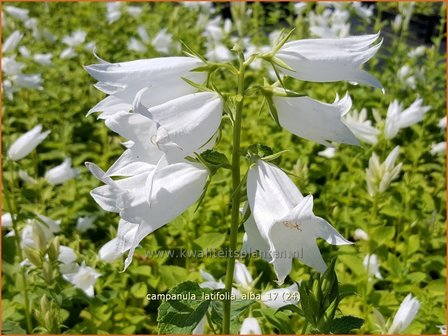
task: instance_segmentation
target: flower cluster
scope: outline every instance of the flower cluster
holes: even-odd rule
[[[98,81],[94,87],[109,95],[88,112],[101,112],[98,118],[105,121],[106,126],[126,139],[124,152],[106,172],[92,163],[86,163],[87,167],[105,185],[92,190],[91,195],[104,210],[119,213],[121,218],[116,238],[105,245],[100,252],[101,259],[108,261],[114,260],[126,251],[130,251],[125,263],[125,268],[130,264],[134,250],[144,237],[174,219],[200,198],[210,177],[210,169],[200,160],[194,160],[201,152],[214,146],[227,100],[223,94],[213,91],[213,86],[203,86],[211,63],[199,56],[195,57],[165,57],[118,63],[101,62],[85,68]],[[251,213],[244,226],[246,231],[244,249],[263,251],[274,267],[279,283],[283,283],[291,268],[292,259],[297,258],[320,271],[327,269],[316,243],[316,238],[322,238],[331,244],[350,244],[328,222],[313,214],[313,199],[311,195],[304,197],[293,183],[281,169],[255,155],[250,158],[252,163],[247,177],[247,195]],[[381,43],[374,44],[379,34],[335,39],[312,39],[287,42],[288,36],[279,36],[272,50],[265,53],[255,53],[247,58],[247,65],[257,58],[266,61],[285,74],[297,79],[320,82],[350,81],[382,88],[378,80],[359,67],[377,53]],[[351,107],[352,101],[348,94],[330,104],[294,93],[277,83],[260,89],[270,106],[272,115],[281,126],[298,136],[329,146],[332,142],[358,144],[357,138],[343,118]],[[209,28],[210,37],[215,30]]]

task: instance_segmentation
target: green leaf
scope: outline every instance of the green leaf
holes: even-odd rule
[[[225,154],[222,153],[215,150],[211,150],[209,149],[200,154],[201,157],[206,164],[210,166],[210,168],[215,168],[215,169],[223,167],[226,168],[231,168],[231,166],[228,159]]]
[[[346,334],[351,333],[352,330],[360,328],[364,322],[364,320],[360,318],[349,315],[348,315],[338,318],[334,319],[332,324],[331,327],[331,331],[329,332],[336,334]]]
[[[197,238],[194,242],[198,245],[204,250],[209,249],[216,249],[220,247],[224,242],[226,237],[226,235],[221,233],[207,233],[200,236],[202,237]]]
[[[133,296],[137,298],[144,298],[147,294],[148,290],[146,284],[141,282],[135,284],[131,287],[130,291]]]
[[[187,278],[188,274],[187,270],[181,267],[172,265],[162,265],[159,269],[159,274],[161,280],[159,284],[160,286],[159,290],[163,291],[171,288],[177,285]]]
[[[247,150],[247,155],[250,157],[255,156],[259,158],[263,158],[274,154],[274,151],[268,146],[258,143],[257,144],[253,144],[248,147]]]
[[[160,334],[191,334],[201,320],[205,315],[210,305],[211,301],[202,299],[204,294],[211,294],[213,290],[202,288],[196,283],[188,281],[182,283],[169,291],[167,295],[173,299],[164,301],[159,307],[157,320],[158,322]]]
[[[246,310],[249,306],[256,301],[250,300],[235,300],[231,302],[230,321],[230,334],[238,334],[241,324],[238,318],[241,313]],[[223,301],[213,301],[211,305],[212,312],[211,317],[212,322],[219,326],[223,325],[222,324],[223,314]]]
[[[286,312],[282,311],[276,311],[276,312],[271,309],[262,309],[261,312],[268,322],[270,322],[274,327],[278,329],[278,333],[281,334],[296,334],[295,330],[291,327],[291,322],[290,318]]]
[[[26,331],[22,328],[18,322],[14,321],[3,321],[2,328],[2,333],[5,334],[26,334]]]

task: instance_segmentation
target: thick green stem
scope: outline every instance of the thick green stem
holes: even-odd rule
[[[245,70],[244,57],[240,51],[240,65],[238,77],[238,86],[237,101],[234,124],[233,137],[232,166],[232,185],[233,189],[232,198],[231,227],[229,241],[229,251],[225,281],[225,288],[230,298],[232,287],[235,262],[235,254],[237,242],[237,237],[239,222],[239,212],[241,191],[239,187],[240,183],[240,148],[241,126],[242,112],[244,100],[244,80]],[[230,334],[230,320],[231,300],[228,299],[223,302],[224,306],[223,317],[223,325],[222,330],[223,334]]]
[[[14,190],[15,186],[14,169],[13,165],[11,164],[11,192],[6,192],[5,197],[9,212],[10,212],[16,246],[17,252],[21,261],[23,261],[23,255],[20,242],[20,234],[18,228],[17,222],[15,217],[17,208],[15,205]],[[25,305],[25,313],[27,332],[28,334],[32,333],[32,325],[30,311],[30,304],[28,294],[28,289],[27,280],[24,267],[20,267],[23,285]],[[14,210],[12,204],[12,200],[14,203]]]

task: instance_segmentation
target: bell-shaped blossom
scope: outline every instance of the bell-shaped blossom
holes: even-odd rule
[[[360,112],[356,111],[351,111],[353,112],[345,114],[344,122],[358,139],[369,144],[374,144],[377,142],[377,138],[380,132],[379,130],[372,126],[371,121],[367,119],[367,111],[364,107]]]
[[[186,95],[148,109],[141,105],[138,98],[145,93],[141,91],[136,99],[134,111],[143,115],[155,121],[157,125],[157,131],[152,137],[151,141],[162,151],[166,153],[168,161],[178,160],[191,155],[209,141],[216,132],[220,124],[223,110],[223,102],[219,95],[214,92],[203,92]]]
[[[414,319],[418,312],[420,307],[420,301],[412,296],[411,294],[408,294],[401,304],[397,312],[396,313],[391,326],[388,331],[388,334],[396,334],[404,332],[409,326]]]
[[[85,217],[80,217],[77,219],[76,228],[76,229],[81,232],[85,232],[90,229],[92,229],[96,226],[93,224],[96,219],[96,217],[94,216],[87,216]]]
[[[71,158],[66,158],[63,163],[47,171],[45,175],[45,179],[52,185],[62,184],[69,180],[75,178],[79,174],[79,170],[71,167]]]
[[[62,246],[62,244],[59,248],[59,252],[58,261],[59,261],[64,264],[69,264],[73,263],[77,260],[77,256],[74,250],[71,248],[67,246]]]
[[[257,319],[252,317],[248,317],[243,320],[240,330],[240,335],[261,335],[262,333],[261,328],[259,324]]]
[[[230,50],[224,45],[219,43],[209,48],[208,49],[205,56],[209,60],[213,62],[227,62],[231,60],[233,56]]]
[[[185,82],[182,77],[198,83],[205,81],[206,73],[190,71],[204,64],[201,61],[192,57],[163,57],[159,58],[145,59],[119,63],[103,63],[86,66],[86,69],[90,75],[94,77],[98,82],[95,87],[106,94],[113,95],[117,98],[121,99],[124,103],[132,103],[137,92],[144,88],[148,88],[142,96],[141,101],[144,106],[149,107],[164,103],[170,100],[197,91],[194,87]]]
[[[142,42],[137,39],[133,37],[131,37],[128,42],[127,46],[129,50],[141,53],[145,52],[147,49],[147,48]]]
[[[8,228],[12,227],[12,216],[9,212],[7,213],[3,213],[1,219],[1,227],[4,228]]]
[[[314,11],[310,12],[309,18],[310,30],[311,34],[321,38],[343,38],[348,36],[350,32],[350,22],[349,24],[350,13],[344,9],[336,5],[334,9],[327,8],[320,14],[316,14]]]
[[[26,224],[21,232],[21,248],[29,248],[39,250],[42,246],[42,244],[45,245],[53,238],[53,231],[48,227],[44,224],[34,219],[29,219],[31,220],[27,220]]]
[[[371,255],[366,255],[363,261],[363,264],[367,271],[369,275],[373,275],[374,276],[378,279],[383,279],[379,269],[379,263],[377,255],[373,254]]]
[[[383,42],[370,46],[379,38],[379,34],[347,37],[338,39],[306,39],[288,42],[274,55],[295,71],[281,69],[287,74],[292,77],[302,80],[318,82],[325,82],[346,81],[370,85],[378,88],[382,88],[381,83],[374,77],[365,71],[360,69],[360,66],[365,63],[375,55]]]
[[[251,289],[254,281],[250,273],[245,264],[242,263],[237,260],[235,262],[234,275],[234,279],[236,283],[242,287],[247,289]]]
[[[429,106],[423,106],[423,102],[422,98],[417,98],[408,108],[404,109],[402,104],[397,100],[395,100],[389,105],[387,113],[384,132],[387,139],[391,139],[395,137],[400,129],[408,127],[414,125],[422,120],[426,112],[427,112],[432,108]]]
[[[439,328],[440,334],[445,335],[447,334],[447,326],[445,325],[437,325],[439,326],[435,326]]]
[[[395,165],[395,162],[398,157],[399,153],[399,146],[396,146],[389,154],[384,162],[380,163],[378,156],[374,152],[369,160],[369,165],[366,171],[366,176],[367,188],[370,195],[374,196],[379,193],[383,193],[389,187],[390,183],[398,177],[402,167],[402,163]]]
[[[125,268],[130,264],[135,249],[144,237],[176,218],[190,206],[199,199],[203,192],[208,176],[208,171],[199,164],[181,162],[163,166],[160,164],[156,166],[148,164],[141,164],[147,168],[141,169],[139,174],[114,181],[99,168],[93,164],[85,163],[91,172],[106,185],[92,190],[91,195],[104,210],[112,212],[118,212],[124,221],[139,225],[134,235],[128,256],[125,263]],[[127,241],[118,232],[118,239]]]
[[[336,149],[333,147],[329,147],[324,150],[317,153],[318,155],[329,159],[333,158],[336,154]]]
[[[280,125],[295,135],[329,146],[331,146],[330,141],[349,144],[358,144],[358,141],[352,132],[345,124],[342,118],[350,109],[352,105],[351,97],[347,94],[341,100],[337,97],[333,104],[323,103],[308,97],[286,97],[274,96],[273,100],[278,113],[278,117]]]
[[[293,258],[297,258],[309,266],[314,268],[321,272],[325,271],[326,265],[321,255],[316,242],[316,238],[323,238],[329,243],[335,245],[352,244],[344,238],[325,220],[313,214],[313,198],[310,194],[304,198],[295,185],[281,169],[272,164],[259,160],[250,169],[247,180],[247,195],[254,221],[249,220],[245,225],[247,236],[246,248],[263,251],[270,253],[265,258],[273,264],[279,283],[282,283],[291,270]],[[247,230],[248,226],[256,226]],[[250,234],[259,231],[254,235]]]
[[[86,267],[84,262],[76,271],[77,272],[63,274],[64,279],[65,279],[71,283],[76,287],[84,291],[87,296],[92,297],[94,296],[94,286],[97,280],[101,275],[92,268],[87,266]]]
[[[64,36],[62,39],[62,42],[68,46],[71,47],[75,47],[81,44],[85,41],[87,34],[85,31],[79,30],[77,30],[72,33],[72,34]]]
[[[106,5],[106,18],[109,24],[111,24],[120,19],[121,15],[121,3],[119,2],[107,2]]]
[[[225,288],[225,284],[220,280],[217,281],[211,274],[201,269],[200,272],[203,279],[204,280],[200,285],[201,288],[206,288],[215,290],[219,289],[223,289]],[[235,298],[240,298],[241,294],[239,290],[233,287],[231,291],[233,296],[237,297]]]
[[[447,117],[443,117],[443,118],[439,120],[438,125],[438,127],[442,129],[446,129],[446,125]]]
[[[51,65],[53,55],[50,53],[36,53],[38,54],[34,54],[33,59],[35,62],[41,65]]]
[[[295,282],[294,284],[288,287],[284,288],[273,289],[262,293],[261,297],[261,301],[267,306],[271,308],[276,310],[287,305],[297,305],[299,301],[300,297],[298,287]]]
[[[11,145],[8,151],[8,156],[11,160],[16,161],[21,159],[25,157],[29,154],[47,137],[51,130],[48,130],[42,133],[42,125],[37,125],[32,129],[21,136]]]
[[[128,4],[126,8],[127,12],[131,17],[136,18],[141,15],[142,11],[142,7],[140,6],[136,6]]]
[[[351,5],[352,7],[355,11],[357,15],[367,21],[370,21],[370,19],[373,15],[374,11],[374,6],[372,5],[369,6],[360,2],[352,2]]]
[[[369,238],[368,233],[363,230],[358,228],[354,231],[353,238],[356,240],[368,240]]]
[[[28,48],[24,46],[20,46],[18,49],[20,54],[21,55],[25,58],[29,58],[31,55],[31,53]]]
[[[19,170],[18,175],[21,180],[26,183],[33,184],[35,184],[37,182],[36,179],[32,178],[27,172],[23,170]]]
[[[14,51],[14,50],[20,42],[23,36],[23,34],[19,31],[17,30],[8,36],[8,38],[3,42],[2,47],[2,54],[8,53]]]
[[[101,247],[98,254],[100,260],[107,262],[111,262],[116,260],[132,247],[133,240],[138,228],[137,224],[130,223],[122,219],[121,218],[118,228],[117,237],[111,240]]]
[[[4,6],[3,9],[6,13],[13,17],[18,19],[22,21],[26,21],[28,19],[29,15],[29,10],[24,8],[20,8],[15,6],[7,5],[9,6]]]
[[[172,34],[168,33],[166,29],[162,29],[157,33],[152,42],[152,44],[155,50],[160,53],[165,54],[169,53],[171,49],[172,50],[175,49],[179,49],[179,46],[173,41]]]
[[[446,153],[446,141],[442,141],[444,142],[435,143],[431,145],[430,153],[433,155],[436,155],[442,153]]]

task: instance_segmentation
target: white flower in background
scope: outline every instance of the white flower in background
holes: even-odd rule
[[[87,296],[92,297],[94,296],[94,285],[98,279],[101,275],[92,268],[85,265],[84,261],[83,263],[76,272],[72,273],[63,274],[64,279],[65,279],[71,283],[76,287],[84,291]]]
[[[23,34],[19,31],[17,30],[8,36],[8,38],[3,42],[2,47],[2,54],[13,52],[23,37]]]
[[[225,284],[220,280],[216,281],[214,277],[209,273],[201,269],[200,272],[202,277],[204,281],[200,284],[199,284],[201,288],[206,288],[215,290],[218,289],[223,289],[225,288]],[[236,298],[240,298],[241,294],[238,289],[234,288],[232,288],[232,295],[236,297]]]
[[[326,265],[321,255],[316,242],[316,238],[324,238],[329,244],[339,245],[352,244],[344,238],[325,220],[314,215],[312,211],[313,199],[311,195],[304,197],[293,183],[281,169],[269,163],[259,160],[249,171],[247,182],[247,195],[252,215],[244,225],[246,230],[245,251],[261,251],[263,257],[273,264],[280,285],[290,272],[293,258],[297,258],[307,265],[321,272],[325,271]]]
[[[367,111],[364,107],[360,112],[356,111],[351,112],[346,114],[343,121],[349,128],[358,139],[369,144],[374,144],[377,142],[377,138],[380,132],[379,130],[372,126],[371,121],[367,119]]]
[[[442,129],[446,129],[446,125],[447,117],[443,117],[443,118],[439,120],[438,125],[438,127]]]
[[[443,325],[437,325],[439,326],[435,326],[439,328],[440,332],[442,335],[446,335],[447,333],[447,326]]]
[[[394,33],[398,33],[400,31],[403,24],[403,19],[402,15],[399,14],[395,16],[394,20],[391,24],[392,29]]]
[[[26,224],[21,232],[21,247],[23,248],[40,249],[41,245],[46,245],[53,237],[53,233],[51,229],[44,224],[39,221],[32,219],[27,220]]]
[[[107,2],[106,5],[106,18],[109,24],[111,24],[116,21],[120,19],[121,15],[121,3],[119,2]]]
[[[230,34],[232,28],[232,24],[231,20],[227,19],[223,21],[221,16],[217,16],[212,20],[209,21],[206,26],[203,34],[207,39],[209,44],[220,43],[224,38]]]
[[[149,44],[151,40],[150,39],[148,34],[147,33],[146,28],[142,25],[141,25],[137,28],[137,32],[140,38],[144,43]]]
[[[93,224],[96,219],[96,217],[94,216],[87,216],[85,217],[80,217],[77,219],[76,228],[76,229],[81,232],[85,232],[90,229],[92,229],[96,226]]]
[[[38,214],[39,215],[37,215],[41,222],[45,223],[44,224],[51,233],[56,233],[60,231],[60,228],[61,220],[54,220],[46,216]]]
[[[355,36],[337,39],[307,39],[292,41],[285,43],[275,56],[285,63],[295,71],[280,69],[285,73],[292,77],[302,80],[318,82],[325,82],[346,81],[370,85],[378,88],[382,88],[381,83],[374,77],[359,67],[374,56],[382,44],[382,40],[375,45],[370,46],[379,38],[379,34]]]
[[[374,6],[373,5],[367,6],[366,4],[364,7],[362,2],[352,2],[351,4],[357,15],[365,20],[369,22],[371,18],[373,15],[374,10]]]
[[[15,85],[20,88],[42,89],[42,79],[41,74],[21,74],[14,76],[12,79]]]
[[[131,17],[136,18],[140,16],[142,12],[142,7],[140,6],[136,6],[128,4],[126,8],[127,12]]]
[[[336,153],[336,149],[333,147],[329,147],[324,150],[317,153],[319,156],[324,157],[330,159],[334,157]]]
[[[25,157],[29,154],[47,137],[50,132],[50,129],[42,133],[42,125],[37,125],[32,129],[21,136],[11,145],[8,151],[8,156],[12,161],[17,161]]]
[[[399,69],[397,73],[397,77],[404,85],[414,89],[416,88],[416,80],[412,73],[410,66],[406,65],[404,65]]]
[[[386,191],[390,184],[393,180],[397,179],[402,167],[402,163],[395,165],[395,162],[399,154],[399,146],[396,146],[389,154],[384,162],[380,163],[377,155],[373,153],[369,160],[369,165],[366,171],[366,176],[367,188],[370,195],[374,196],[379,193]]]
[[[374,276],[378,279],[383,279],[383,278],[379,270],[379,263],[377,255],[373,254],[371,255],[366,255],[363,261],[363,264],[369,275],[373,275]]]
[[[62,39],[62,42],[68,46],[71,47],[75,47],[85,42],[85,41],[87,34],[85,31],[79,30],[77,30],[72,33],[72,34],[64,36]]]
[[[387,333],[390,334],[398,334],[404,332],[415,318],[416,315],[420,307],[420,302],[410,294],[408,294],[401,304],[398,310],[395,315],[392,324]]]
[[[140,173],[114,181],[99,168],[90,162],[85,164],[93,174],[106,185],[94,189],[90,193],[97,203],[105,210],[111,212],[118,212],[123,220],[138,225],[130,247],[130,251],[125,263],[125,269],[131,263],[134,250],[146,236],[162,226],[173,220],[199,199],[203,192],[208,176],[208,171],[199,164],[182,162],[164,166],[160,163],[156,166],[141,162]],[[118,235],[119,240],[125,239]]]
[[[356,240],[368,240],[369,238],[368,234],[364,230],[357,228],[354,232],[353,238]]]
[[[33,55],[33,60],[37,63],[41,65],[51,65],[53,55],[50,53],[38,53]]]
[[[21,56],[25,57],[23,58],[27,58],[31,57],[31,53],[28,48],[24,46],[20,46],[18,49]]]
[[[408,127],[420,122],[423,118],[426,112],[427,112],[432,108],[429,106],[423,106],[423,98],[417,98],[408,108],[404,109],[402,104],[396,99],[389,105],[386,119],[384,132],[387,139],[391,139],[395,137],[400,129]]]
[[[147,49],[147,47],[141,42],[137,39],[133,37],[131,37],[128,42],[127,46],[129,50],[141,53],[145,52]]]
[[[86,43],[84,46],[84,50],[88,51],[89,52],[93,53],[96,47],[96,42],[94,41],[93,41]]]
[[[77,256],[75,252],[72,248],[66,246],[62,246],[62,244],[59,248],[59,252],[58,261],[59,261],[64,264],[69,264],[73,263],[77,260]]]
[[[166,54],[170,52],[171,51],[179,51],[181,46],[177,43],[173,41],[172,34],[168,33],[166,29],[162,29],[157,33],[152,42],[152,44],[156,51],[160,53]]]
[[[45,178],[50,184],[55,185],[62,184],[71,179],[75,178],[79,174],[79,170],[71,167],[71,158],[66,158],[63,163],[49,170],[45,174]]]
[[[210,13],[213,12],[214,8],[213,7],[213,2],[205,1],[181,1],[180,3],[185,7],[196,10],[199,10]]]
[[[430,153],[433,155],[436,155],[442,153],[446,153],[446,141],[442,141],[444,142],[435,143],[431,145]]]
[[[11,228],[12,226],[12,217],[10,213],[3,213],[2,215],[1,224],[2,228]]]
[[[240,335],[261,335],[262,333],[261,328],[256,318],[250,317],[243,319],[243,321],[240,330]]]
[[[269,39],[270,45],[275,45],[278,40],[280,37],[282,33],[282,31],[280,30],[273,30],[273,31],[269,33],[268,37]]]
[[[204,316],[200,321],[196,327],[192,332],[192,335],[204,335],[205,326],[206,322],[206,316]]]
[[[23,170],[19,170],[18,175],[19,177],[23,182],[33,184],[37,182],[36,179],[32,178],[27,172]]]
[[[211,48],[208,48],[208,49],[205,56],[209,60],[213,62],[226,62],[230,61],[233,57],[232,53],[230,51],[227,47],[222,44],[217,44]]]
[[[333,9],[327,8],[320,14],[316,14],[314,11],[310,12],[309,19],[310,31],[312,35],[323,38],[340,38],[347,37],[350,33],[350,22],[349,24],[350,13],[336,3],[332,3],[330,7],[334,7]]]
[[[6,5],[8,6],[4,6],[3,9],[6,13],[13,17],[18,19],[22,21],[26,21],[28,19],[29,15],[29,10],[27,9],[25,9],[14,6]]]
[[[297,2],[295,3],[294,4],[294,11],[295,15],[301,15],[306,8],[307,7],[307,3],[305,2]]]
[[[69,59],[73,58],[77,56],[77,52],[72,48],[74,47],[69,47],[65,49],[60,53],[60,58],[63,59]]]
[[[279,122],[282,127],[294,134],[303,138],[314,141],[327,146],[331,146],[330,141],[341,143],[353,144],[355,145],[359,143],[355,136],[347,126],[343,123],[343,118],[350,109],[352,105],[351,97],[347,94],[341,99],[337,98],[333,104],[323,103],[308,97],[286,97],[274,96],[273,100],[278,113]]]
[[[262,293],[261,297],[261,301],[267,306],[271,308],[276,310],[284,306],[289,305],[298,305],[300,297],[298,287],[295,282],[294,284],[288,287],[284,288],[273,289]]]
[[[117,99],[123,103],[132,104],[138,91],[144,88],[148,87],[141,99],[141,103],[148,107],[160,104],[170,100],[197,91],[194,87],[185,82],[181,77],[184,77],[194,82],[201,83],[205,81],[206,77],[206,73],[195,72],[191,72],[194,68],[204,65],[200,60],[190,57],[160,57],[162,58],[145,59],[119,63],[103,63],[90,65],[86,67],[87,72],[99,82],[94,87],[105,93],[114,96],[112,105],[117,105]],[[110,96],[102,101],[102,111],[107,112],[107,107],[111,101]]]
[[[422,45],[408,52],[408,57],[412,58],[416,58],[424,55],[426,51],[426,47],[423,45]]]
[[[84,43],[86,38],[87,34],[85,31],[79,30],[75,30],[72,34],[64,36],[61,41],[69,47],[65,49],[61,52],[60,57],[62,59],[69,59],[74,57],[78,55],[74,48]]]
[[[254,281],[250,273],[245,264],[242,263],[237,260],[235,262],[234,275],[234,279],[236,283],[244,288],[249,289],[251,289]]]
[[[415,3],[411,2],[407,2],[409,3],[398,3],[398,9],[403,19],[402,22],[402,26],[403,30],[408,30],[410,21],[414,11]]]
[[[246,59],[247,59],[252,55],[258,53],[262,54],[265,53],[269,52],[271,47],[269,46],[256,46],[252,44],[249,44],[244,54]],[[263,65],[263,63],[261,59],[257,58],[249,65],[250,68],[258,70],[262,69]]]
[[[2,71],[7,75],[16,75],[21,74],[22,70],[27,66],[21,62],[16,61],[15,56],[10,56],[12,57],[3,57],[2,62]]]

